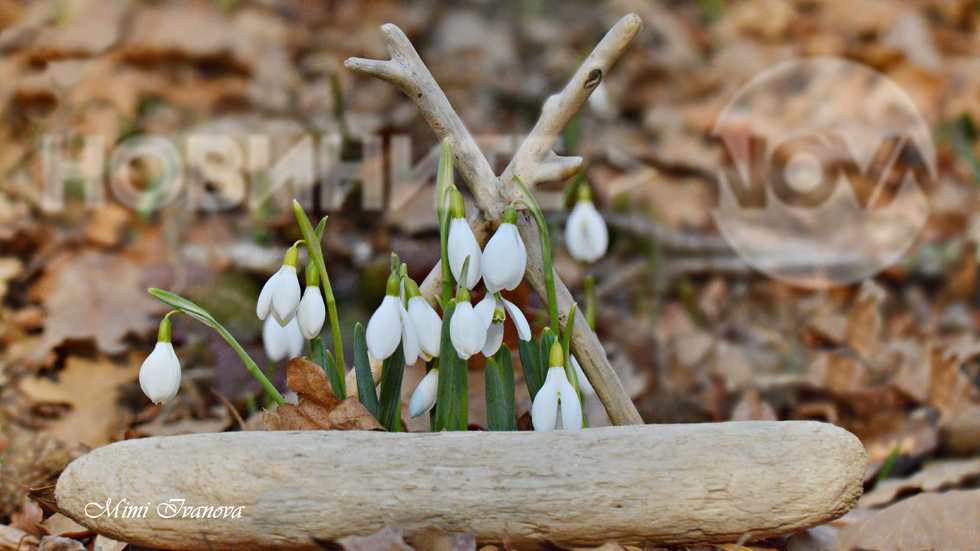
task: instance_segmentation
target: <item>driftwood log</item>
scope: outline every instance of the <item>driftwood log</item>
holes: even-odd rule
[[[315,541],[370,534],[392,524],[402,525],[407,541],[427,530],[473,533],[480,542],[507,542],[514,548],[533,548],[545,541],[564,546],[596,546],[611,540],[634,545],[728,542],[790,533],[836,518],[852,508],[861,494],[866,455],[860,442],[852,434],[831,425],[814,422],[734,422],[713,424],[628,426],[559,432],[397,434],[359,431],[222,433],[130,440],[100,448],[71,463],[58,482],[56,493],[60,510],[85,526],[119,540],[157,549],[218,550],[315,549]],[[186,507],[240,507],[241,518],[167,518],[173,511],[157,506],[182,498]],[[146,506],[145,518],[115,518],[102,512],[123,500],[136,507]]]

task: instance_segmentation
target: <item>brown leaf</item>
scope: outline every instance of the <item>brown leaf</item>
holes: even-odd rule
[[[446,533],[439,530],[432,529],[423,531],[412,538],[412,546],[418,551],[476,551],[476,540],[474,534],[462,533]]]
[[[117,256],[88,252],[66,259],[63,268],[47,276],[38,286],[48,293],[41,297],[48,314],[41,342],[36,351],[38,357],[67,339],[93,339],[100,350],[111,354],[126,350],[123,340],[128,334],[143,334],[153,329],[157,322],[150,317],[161,310],[161,305],[147,294],[141,269],[133,263]]]
[[[778,416],[772,406],[760,398],[758,391],[753,389],[746,393],[736,406],[733,411],[731,420],[736,421],[762,420],[773,421],[778,421]]]
[[[36,550],[39,542],[38,538],[23,531],[9,526],[0,525],[0,551],[32,551]]]
[[[416,551],[404,542],[402,534],[402,527],[398,525],[391,525],[378,532],[364,537],[354,536],[344,537],[337,541],[345,551]]]
[[[68,358],[65,368],[56,374],[57,379],[38,377],[21,380],[20,389],[40,406],[55,406],[60,415],[53,421],[49,422],[41,432],[69,445],[82,444],[91,447],[98,447],[109,443],[116,432],[124,429],[124,417],[123,410],[118,403],[120,385],[133,382],[137,379],[139,366],[135,364],[121,367],[106,359],[88,360],[73,356]]]
[[[885,291],[872,281],[869,280],[862,285],[857,299],[852,309],[848,315],[845,334],[846,344],[860,358],[865,361],[871,361],[881,347],[879,340],[882,323],[880,312],[880,306],[885,297]]]
[[[945,451],[951,454],[961,456],[970,456],[980,453],[980,406],[973,405],[943,420],[939,428]]]
[[[42,539],[38,548],[38,551],[85,551],[85,546],[80,542],[70,538],[55,536],[47,536]]]
[[[354,396],[341,402],[331,390],[329,380],[323,370],[315,364],[302,358],[295,358],[287,364],[287,384],[298,396],[298,405],[282,404],[274,411],[263,411],[263,422],[268,430],[384,430],[377,421]]]
[[[864,507],[879,507],[893,501],[899,496],[915,493],[939,491],[959,486],[980,477],[980,459],[971,459],[967,460],[944,460],[927,463],[919,472],[908,478],[899,480],[893,479],[886,480],[876,486],[874,490],[866,494],[860,499],[859,506]]]
[[[838,551],[849,551],[859,549],[871,551],[967,550],[976,548],[980,538],[980,490],[954,491],[940,494],[923,493],[893,505],[865,520],[856,523],[842,530],[837,547]]]
[[[92,531],[60,513],[56,513],[42,523],[44,530],[48,536],[58,536],[76,538],[92,535]]]
[[[931,343],[927,351],[929,366],[929,405],[941,413],[944,418],[948,418],[956,413],[969,407],[971,400],[971,393],[975,390],[970,380],[961,371],[962,360],[960,356]]]
[[[93,546],[93,551],[122,551],[129,545],[125,542],[117,541],[102,535],[98,535],[95,540]]]

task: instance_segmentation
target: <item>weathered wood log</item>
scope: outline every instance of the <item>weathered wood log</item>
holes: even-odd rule
[[[836,518],[850,509],[861,495],[866,456],[860,441],[845,430],[817,422],[735,422],[714,424],[626,426],[568,432],[391,434],[374,432],[254,432],[192,435],[124,441],[95,450],[70,464],[56,485],[59,508],[78,522],[115,539],[160,549],[315,549],[314,538],[332,540],[349,535],[368,535],[390,524],[401,524],[408,540],[426,529],[473,533],[480,542],[508,541],[512,547],[529,548],[545,541],[568,546],[595,546],[611,540],[634,545],[730,542],[749,534],[754,538],[790,533]],[[187,511],[167,506],[181,498],[185,507],[240,507],[241,518],[181,518]],[[143,508],[138,518],[122,518],[126,505]]]

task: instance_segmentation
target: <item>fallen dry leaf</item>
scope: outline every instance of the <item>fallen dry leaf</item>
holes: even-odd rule
[[[38,548],[38,551],[85,551],[85,547],[80,541],[65,537],[53,536],[47,536],[42,539]]]
[[[0,525],[0,551],[32,551],[36,550],[39,543],[38,538],[23,531],[9,526]]]
[[[47,422],[40,432],[68,445],[80,444],[94,448],[110,443],[114,434],[124,429],[122,410],[118,402],[120,385],[134,382],[138,376],[139,365],[134,364],[121,367],[105,358],[93,360],[72,356],[66,361],[65,368],[58,372],[55,379],[36,377],[20,380],[20,389],[28,397],[37,402],[37,406],[57,411],[57,416],[53,421]]]
[[[56,513],[43,522],[42,526],[48,536],[57,536],[75,538],[92,534],[91,530],[79,524],[73,520],[59,513]]]
[[[333,542],[317,540],[318,545],[327,549],[335,550],[338,546],[345,551],[416,551],[405,542],[402,535],[402,528],[398,525],[390,525],[380,531],[370,535],[361,537],[357,536],[349,536]]]
[[[48,315],[42,336],[42,342],[37,348],[35,357],[40,357],[50,349],[59,345],[67,339],[93,339],[101,351],[112,354],[127,350],[123,340],[127,335],[148,333],[157,325],[152,316],[162,310],[161,305],[147,294],[140,268],[124,258],[95,252],[86,252],[66,260],[66,265],[54,273],[48,274],[39,286],[46,292],[42,298]]]
[[[968,460],[943,460],[931,462],[924,465],[921,470],[912,476],[901,480],[892,479],[886,480],[877,485],[874,490],[864,495],[859,502],[859,507],[878,507],[893,502],[897,498],[901,496],[915,493],[940,491],[960,486],[980,477],[980,459],[970,459]]]
[[[850,551],[859,549],[869,551],[976,550],[980,537],[980,490],[954,491],[939,494],[931,493],[920,494],[891,506],[863,521],[857,522],[841,531],[837,551]]]
[[[300,358],[295,358],[287,364],[287,386],[299,396],[298,405],[282,404],[274,411],[263,411],[263,421],[268,430],[384,430],[378,422],[354,396],[341,402],[331,390],[329,380],[321,368],[310,361]]]

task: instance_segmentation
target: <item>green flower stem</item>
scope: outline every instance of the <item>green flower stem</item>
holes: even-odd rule
[[[330,322],[334,345],[338,375],[341,385],[345,383],[345,368],[343,342],[341,334],[336,302],[324,260],[320,238],[300,204],[294,199],[293,204],[294,212],[312,258],[319,271],[320,280],[323,286],[326,305]],[[346,394],[346,389],[341,390]]]
[[[208,313],[204,309],[187,299],[160,289],[152,288],[148,290],[151,295],[179,311],[186,314],[210,327],[219,333],[232,347],[242,360],[250,374],[259,382],[267,394],[278,404],[283,404],[285,399],[232,335]]]
[[[556,329],[560,328],[552,258],[552,252],[548,227],[541,209],[526,185],[516,174],[514,178],[524,193],[530,212],[534,218],[538,227],[542,250],[543,267],[551,327]]]
[[[440,245],[442,280],[442,297],[443,305],[447,304],[453,298],[452,279],[452,274],[448,259],[448,241],[449,215],[447,211],[446,198],[449,192],[454,189],[454,175],[449,138],[443,140],[437,175],[437,212],[440,228]]]
[[[597,299],[594,279],[592,275],[588,275],[584,281],[585,301],[585,318],[591,330],[595,331],[597,311]]]

